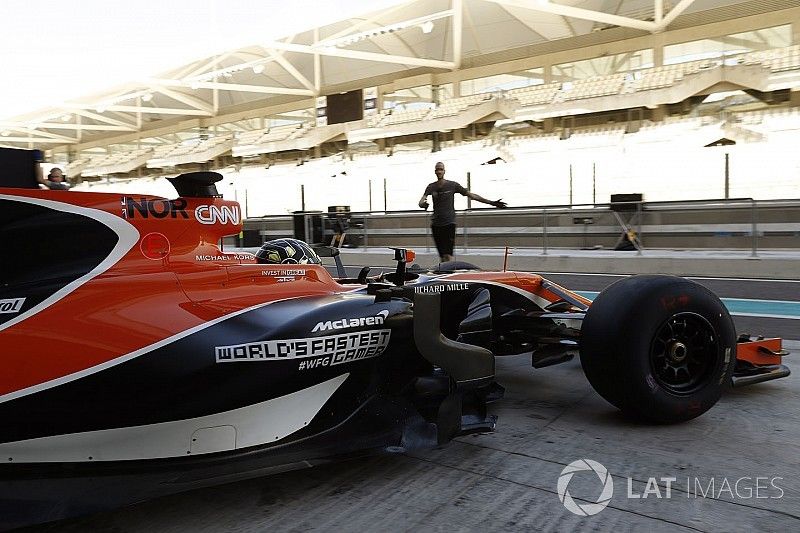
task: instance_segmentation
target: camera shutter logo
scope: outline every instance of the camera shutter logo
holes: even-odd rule
[[[558,479],[557,488],[557,492],[560,500],[567,510],[579,516],[591,516],[596,514],[603,510],[609,503],[613,495],[613,480],[611,476],[603,465],[590,459],[579,459],[568,464],[562,471]],[[602,491],[596,503],[584,503],[580,504],[575,501],[568,491],[568,486],[574,474],[583,471],[592,471],[596,474],[603,485]]]

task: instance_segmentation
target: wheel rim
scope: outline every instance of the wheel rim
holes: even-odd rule
[[[652,342],[650,357],[654,378],[659,385],[673,393],[684,395],[689,394],[705,386],[712,376],[719,357],[719,345],[716,332],[711,324],[703,317],[694,313],[678,313],[669,318],[658,330]]]

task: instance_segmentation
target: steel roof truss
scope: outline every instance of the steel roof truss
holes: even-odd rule
[[[191,109],[153,107],[136,106],[112,105],[104,108],[104,111],[131,113],[156,114],[175,115],[200,116],[212,116],[210,112],[201,110]],[[89,104],[69,103],[67,106],[74,109],[95,109],[98,104]]]
[[[689,7],[694,3],[694,0],[681,0],[663,19],[659,25],[659,31],[664,30],[670,24],[682,13]]]
[[[497,4],[543,12],[613,25],[638,29],[650,32],[656,32],[661,29],[655,22],[647,21],[580,8],[547,2],[542,3],[538,2],[531,2],[523,0],[485,0]],[[688,0],[690,4],[692,0]]]
[[[318,54],[324,56],[344,58],[414,66],[437,68],[451,70],[456,65],[452,62],[414,57],[392,55],[342,49],[329,46],[314,46],[295,44],[276,41],[265,44],[264,46],[276,50],[283,50],[293,52],[311,54]]]
[[[165,87],[155,87],[154,91],[158,92],[172,99],[187,105],[193,108],[209,112],[211,112],[211,105],[201,99],[175,91]]]

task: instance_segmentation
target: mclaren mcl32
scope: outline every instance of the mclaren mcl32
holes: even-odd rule
[[[178,198],[0,187],[0,232],[4,249],[0,262],[0,529],[75,516],[179,491],[313,465],[357,454],[435,447],[465,433],[494,431],[496,418],[487,414],[487,403],[502,397],[503,387],[495,381],[495,357],[527,353],[535,369],[579,357],[588,380],[604,399],[634,417],[662,423],[684,422],[712,408],[726,387],[787,376],[780,339],[739,338],[722,302],[703,286],[678,277],[651,275],[622,279],[591,301],[535,274],[448,269],[425,271],[406,268],[413,252],[396,248],[397,271],[382,276],[334,277],[302,242],[273,243],[257,254],[223,252],[218,243],[241,230],[241,208],[216,194],[217,173],[199,172],[172,178]]]

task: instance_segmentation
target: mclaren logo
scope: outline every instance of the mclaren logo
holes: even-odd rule
[[[220,206],[212,205],[203,205],[197,207],[195,211],[196,218],[200,223],[208,225],[220,223],[221,224],[239,224],[241,220],[240,210],[238,206],[234,206],[224,205]]]
[[[325,331],[373,325],[382,325],[388,315],[388,310],[381,310],[376,316],[355,318],[345,318],[332,321],[318,322],[313,329],[312,332]]]

